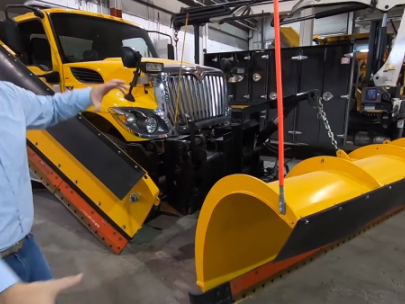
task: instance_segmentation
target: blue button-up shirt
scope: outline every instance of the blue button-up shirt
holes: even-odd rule
[[[58,93],[53,96],[40,96],[9,83],[0,81],[0,252],[10,248],[30,233],[34,220],[33,200],[27,156],[26,139],[26,131],[44,129],[61,121],[71,118],[90,107],[92,103],[90,97],[90,88],[66,93]],[[0,293],[20,280],[4,261],[0,259]]]

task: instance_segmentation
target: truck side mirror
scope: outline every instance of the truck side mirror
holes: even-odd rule
[[[171,44],[168,44],[167,47],[167,51],[168,59],[173,60],[175,59],[174,48],[175,47]]]
[[[20,55],[23,53],[23,47],[18,26],[18,23],[11,19],[6,19],[2,21],[0,21],[0,40],[2,40],[4,44],[8,46],[15,54]]]
[[[137,51],[130,47],[124,46],[121,50],[121,57],[124,67],[131,68],[138,68],[140,65],[142,59],[142,55]]]
[[[127,101],[135,102],[135,99],[132,93],[133,88],[137,85],[137,81],[141,73],[140,65],[141,67],[142,56],[139,52],[134,49],[130,47],[124,46],[121,50],[121,57],[124,67],[131,68],[135,68],[134,72],[133,73],[134,76],[130,84],[130,87],[128,92],[124,97]]]

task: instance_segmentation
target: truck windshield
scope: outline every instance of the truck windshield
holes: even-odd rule
[[[112,58],[121,57],[121,46],[129,46],[140,52],[145,57],[158,57],[157,53],[146,31],[138,27],[122,22],[91,16],[69,13],[54,13],[50,15],[51,22],[56,36],[60,43],[62,61],[66,63],[96,61]]]

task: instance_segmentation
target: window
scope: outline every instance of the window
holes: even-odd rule
[[[87,50],[91,50],[92,46],[92,42],[93,41],[84,39],[72,37],[64,36],[59,36],[60,43],[66,57],[69,61],[70,62],[77,62],[84,61],[86,57],[86,52]]]
[[[122,41],[122,45],[125,46],[131,47],[139,52],[144,57],[152,57],[152,55],[144,39],[142,38],[133,38],[129,39],[125,39]]]
[[[35,20],[25,21],[18,24],[19,29],[24,50],[23,54],[21,58],[22,62],[27,65],[33,65],[38,67],[45,71],[52,71],[52,55],[50,45],[43,26],[41,21],[37,19],[33,19]]]
[[[117,58],[121,57],[121,50],[122,46],[128,46],[132,47],[146,57],[158,57],[157,53],[146,31],[138,27],[118,21],[72,13],[52,13],[51,18],[52,23],[56,35],[59,40],[62,51],[61,58],[64,63],[105,60],[107,58]]]

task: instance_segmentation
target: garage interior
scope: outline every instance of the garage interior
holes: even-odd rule
[[[0,81],[9,81],[43,95],[93,86],[115,78],[122,78],[132,86],[128,95],[107,95],[100,113],[83,112],[75,118],[44,130],[27,132],[27,148],[33,187],[35,212],[34,234],[49,263],[56,278],[84,272],[84,282],[59,296],[58,303],[225,304],[238,302],[290,304],[303,303],[358,304],[403,303],[405,286],[402,236],[405,202],[402,191],[405,180],[405,79],[404,75],[405,45],[405,3],[398,0],[371,1],[297,0],[274,1],[196,0],[62,0],[9,2],[0,0]]]
[[[142,303],[189,304],[190,282],[194,283],[195,279],[193,243],[195,234],[196,216],[189,216],[179,220],[172,217],[163,217],[152,225],[164,228],[164,232],[148,231],[132,244],[119,256],[110,253],[73,217],[66,213],[65,208],[55,200],[53,196],[44,190],[35,190],[36,219],[33,230],[40,245],[46,255],[56,278],[76,273],[83,272],[85,277],[81,285],[60,295],[60,303],[97,302],[101,304],[120,303]],[[334,249],[281,278],[248,294],[243,302],[251,304],[264,303],[292,304],[299,303],[329,303],[333,304],[344,303],[403,303],[404,299],[403,291],[405,282],[403,274],[405,266],[401,258],[405,250],[402,240],[402,234],[404,214],[400,213],[361,235]]]

